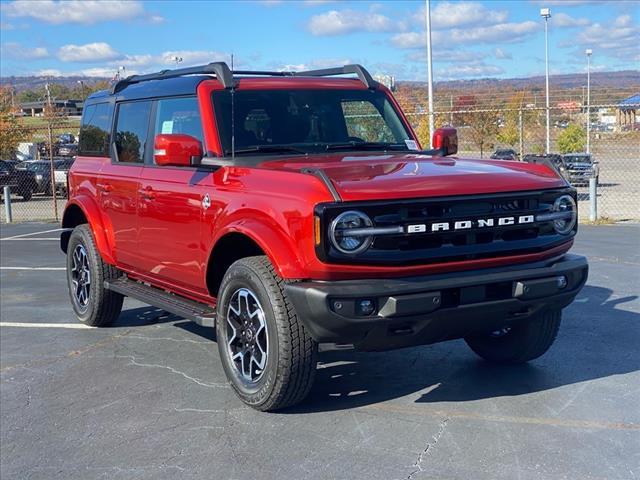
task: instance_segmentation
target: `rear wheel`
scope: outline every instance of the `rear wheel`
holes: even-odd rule
[[[526,321],[493,332],[476,335],[465,338],[466,342],[475,353],[486,360],[501,363],[524,363],[539,357],[545,353],[555,341],[561,321],[561,310],[552,310],[540,314]]]
[[[298,318],[283,289],[284,282],[275,272],[267,257],[258,256],[237,260],[226,272],[218,296],[216,331],[218,345],[224,370],[232,387],[244,403],[260,411],[272,411],[291,406],[303,400],[309,392],[315,376],[317,345]]]
[[[93,235],[88,225],[84,224],[76,227],[71,234],[67,250],[67,277],[70,297],[73,309],[77,317],[81,322],[91,326],[102,327],[110,324],[120,315],[124,296],[104,288],[104,282],[117,278],[120,274],[116,268],[103,262],[99,252],[96,247]]]

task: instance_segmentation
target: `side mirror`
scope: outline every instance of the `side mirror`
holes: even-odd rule
[[[202,146],[199,140],[189,135],[181,134],[160,134],[155,136],[154,147],[154,159],[156,164],[162,166],[190,166],[194,164],[194,157],[199,160],[202,156]]]
[[[457,153],[458,149],[457,129],[450,127],[443,127],[435,130],[433,134],[432,141],[433,149],[437,151],[440,156],[447,156]]]

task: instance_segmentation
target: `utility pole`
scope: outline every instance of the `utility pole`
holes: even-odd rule
[[[592,53],[592,49],[586,49],[585,51],[587,58],[587,101],[586,130],[587,138],[586,149],[586,153],[589,154],[590,152],[590,91],[590,60]]]
[[[520,160],[522,160],[523,156],[523,116],[522,105],[520,105],[519,114],[518,126],[519,130],[519,150]]]
[[[58,220],[58,213],[55,180],[55,172],[53,156],[53,119],[54,111],[52,105],[49,83],[45,83],[45,87],[47,99],[47,123],[48,131],[49,149],[50,171],[50,181],[53,198],[54,212],[55,219]]]
[[[548,8],[543,8],[540,10],[540,14],[545,20],[545,68],[546,90],[546,153],[549,154],[550,152],[550,115],[549,92],[549,72],[548,49],[548,20],[551,16],[550,9]]]
[[[429,126],[429,137],[430,147],[434,147],[431,144],[433,136],[434,128],[433,96],[433,79],[432,56],[431,26],[430,9],[430,0],[426,0],[426,6],[425,10],[426,20],[427,53],[428,93]]]

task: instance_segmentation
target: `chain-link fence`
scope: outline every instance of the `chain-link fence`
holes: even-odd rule
[[[589,177],[596,177],[598,218],[617,220],[640,220],[640,104],[640,86],[629,89],[597,89],[590,91],[590,103],[582,89],[553,90],[550,94],[550,106],[549,153],[554,154],[549,158],[578,191],[580,220],[587,220],[590,212]],[[547,152],[546,113],[544,92],[533,90],[488,93],[440,94],[434,108],[434,122],[436,127],[450,125],[457,128],[459,143],[459,158],[488,158],[499,151],[505,159],[511,154],[515,159],[536,162]],[[426,92],[415,89],[401,91],[395,94],[425,147],[429,144],[429,115],[426,107]]]
[[[10,197],[10,214],[12,222],[37,221],[60,221],[67,199],[67,174],[77,152],[77,142],[79,126],[79,118],[63,118],[50,122],[41,117],[27,117],[20,119],[21,132],[17,150],[9,158],[0,160],[0,193],[3,205],[0,211],[0,221],[7,222],[7,202],[5,198],[5,187],[9,187]]]
[[[589,217],[589,201],[588,176],[597,175],[598,216],[615,220],[640,219],[640,117],[635,117],[640,110],[639,87],[631,89],[591,89],[589,115],[586,106],[587,102],[581,89],[552,90],[550,97],[550,152],[566,154],[561,158],[566,172],[582,169],[582,177],[569,179],[578,188],[581,220]],[[519,160],[526,160],[528,154],[543,154],[546,150],[546,113],[544,93],[536,89],[529,91],[478,93],[436,92],[434,114],[436,126],[451,125],[457,128],[459,140],[459,158],[489,158],[497,149],[513,150]],[[3,161],[0,168],[10,171],[3,182],[10,185],[12,218],[14,222],[42,220],[56,221],[60,219],[66,202],[66,173],[75,154],[79,124],[79,118],[57,118],[28,117],[19,119],[24,131],[17,158],[32,158],[22,163]],[[427,147],[429,134],[425,89],[401,87],[396,93],[396,97],[421,140],[423,147]],[[584,157],[568,154],[587,152],[591,153],[592,167],[588,166]],[[0,209],[0,221],[6,222],[5,208]],[[590,120],[588,137],[586,131],[588,115]]]

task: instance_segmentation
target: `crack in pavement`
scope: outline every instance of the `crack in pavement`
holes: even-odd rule
[[[419,453],[416,461],[412,466],[417,468],[407,476],[407,480],[411,480],[415,475],[424,471],[425,471],[422,465],[425,457],[430,455],[431,450],[433,449],[443,435],[447,425],[450,419],[446,417],[440,424],[437,432],[432,438],[432,442],[428,442],[425,448]]]
[[[130,361],[130,365],[149,368],[158,368],[167,370],[171,372],[179,375],[186,379],[191,381],[201,386],[209,388],[229,388],[229,385],[226,383],[208,383],[201,380],[197,378],[191,376],[181,371],[167,365],[155,364],[150,364],[142,363],[138,362],[136,358],[132,355],[116,355],[115,358],[122,359],[127,359]]]

